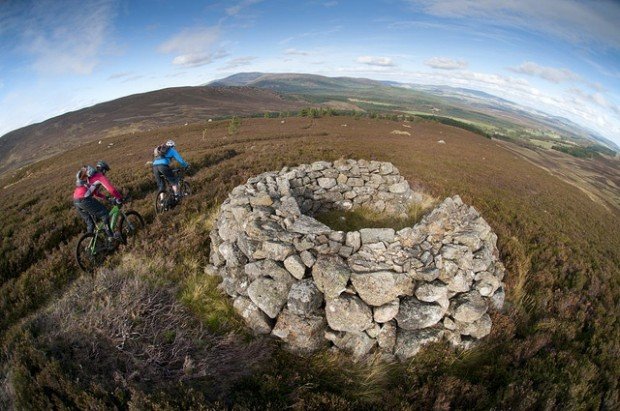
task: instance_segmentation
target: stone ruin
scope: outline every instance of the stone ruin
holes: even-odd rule
[[[270,334],[283,340],[288,350],[307,355],[330,344],[359,358],[376,351],[386,357],[411,358],[426,344],[444,339],[457,347],[468,348],[478,340],[489,334],[492,326],[489,310],[500,310],[503,305],[505,268],[498,258],[497,237],[475,209],[464,204],[458,195],[447,198],[415,225],[396,231],[391,228],[366,228],[350,232],[335,231],[311,216],[333,208],[345,210],[363,206],[387,214],[405,216],[411,203],[422,200],[423,193],[413,191],[392,163],[360,160],[340,160],[333,162],[321,161],[261,174],[234,188],[222,206],[211,236],[210,264],[205,271],[222,277],[221,289],[234,299],[234,308],[256,334]]]

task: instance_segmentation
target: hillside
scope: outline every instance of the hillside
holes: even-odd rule
[[[280,111],[295,110],[307,105],[290,98],[284,98],[276,92],[245,87],[176,87],[125,97],[61,115],[42,122],[13,131],[0,138],[0,174],[9,169],[13,169],[38,160],[49,157],[88,142],[97,141],[108,136],[132,132],[146,131],[161,127],[184,124],[188,122],[203,122],[212,117],[232,115],[250,115],[267,111]]]
[[[465,121],[490,132],[497,132],[516,140],[528,140],[532,138],[540,138],[550,133],[557,143],[575,144],[584,146],[600,144],[613,150],[619,150],[618,146],[609,140],[597,135],[565,118],[551,116],[535,109],[526,108],[508,100],[481,91],[445,86],[430,86],[389,81],[378,81],[361,78],[337,77],[292,73],[239,73],[210,83],[211,85],[228,86],[248,86],[278,91],[319,103],[335,100],[342,100],[355,103],[361,108],[371,111],[387,111],[412,114],[425,113]]]
[[[576,186],[567,183],[497,141],[457,128],[417,118],[406,122],[355,116],[339,116],[318,118],[242,119],[238,130],[229,135],[227,120],[124,134],[83,145],[1,177],[0,304],[0,408],[35,409],[403,409],[618,409],[620,405],[620,325],[616,314],[620,311],[620,234],[617,229],[620,213],[594,201]],[[493,314],[493,331],[476,349],[458,353],[442,342],[430,345],[411,361],[403,364],[355,363],[328,350],[306,359],[286,353],[270,338],[250,337],[214,277],[205,274],[214,212],[234,187],[262,172],[319,160],[335,160],[341,158],[390,161],[413,186],[441,199],[458,193],[465,203],[473,205],[497,234],[500,258],[506,265],[506,311]],[[147,218],[147,228],[134,246],[115,254],[94,278],[77,271],[73,253],[78,234],[83,228],[69,200],[76,168],[103,158],[111,164],[111,181],[134,194],[133,207]],[[148,165],[154,145],[173,133],[181,153],[193,166],[190,182],[195,194],[172,212],[156,217],[153,211],[155,184]]]

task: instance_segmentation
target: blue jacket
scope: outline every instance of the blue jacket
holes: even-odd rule
[[[164,156],[158,157],[153,161],[153,166],[160,165],[169,165],[172,159],[176,159],[179,164],[183,167],[187,167],[188,165],[174,147],[170,147]]]

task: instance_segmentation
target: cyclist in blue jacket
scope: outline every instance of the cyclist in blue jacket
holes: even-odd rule
[[[170,168],[170,163],[174,158],[183,168],[188,169],[189,165],[181,156],[175,148],[175,142],[169,139],[166,143],[155,148],[154,153],[153,170],[157,183],[159,191],[163,191],[165,188],[165,183],[162,177],[162,174],[172,187],[176,200],[178,201],[180,195],[179,193],[178,180]]]

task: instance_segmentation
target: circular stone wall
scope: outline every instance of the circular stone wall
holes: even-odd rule
[[[497,237],[475,209],[464,204],[458,196],[447,198],[415,226],[396,231],[390,228],[369,228],[351,232],[336,231],[312,218],[317,213],[334,208],[347,209],[364,206],[389,214],[405,215],[410,203],[422,200],[422,195],[411,190],[408,183],[391,163],[360,160],[339,160],[332,163],[323,161],[261,174],[234,188],[222,206],[211,236],[210,266],[205,270],[222,277],[221,289],[234,299],[234,308],[255,333],[273,335],[283,340],[289,349],[302,354],[312,352],[329,344],[360,358],[374,350],[403,359],[413,357],[425,343],[446,339],[455,346],[466,347],[490,333],[491,319],[487,311],[503,307],[505,266],[498,260]]]

